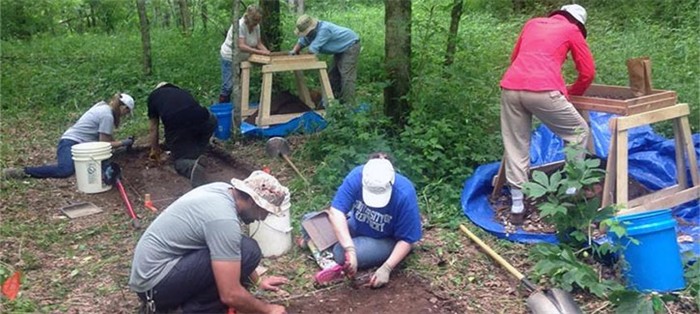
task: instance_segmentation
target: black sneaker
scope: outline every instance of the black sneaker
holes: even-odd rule
[[[519,213],[510,213],[510,218],[509,220],[512,225],[520,226],[523,225],[525,218],[526,214],[524,210],[523,212]]]

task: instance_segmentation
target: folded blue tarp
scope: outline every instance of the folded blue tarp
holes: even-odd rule
[[[324,129],[327,125],[325,119],[317,113],[313,111],[309,111],[285,123],[262,127],[244,122],[242,122],[240,128],[241,132],[244,136],[255,137],[266,137],[285,136],[294,133],[301,133],[308,134],[317,132]]]
[[[673,139],[668,140],[657,134],[647,125],[629,130],[629,175],[649,189],[655,191],[675,184],[676,177],[675,154],[675,144]],[[507,234],[503,225],[494,218],[495,214],[488,200],[493,188],[491,183],[498,170],[500,162],[479,166],[472,176],[466,180],[462,194],[461,203],[464,213],[472,222],[498,237],[522,243],[557,242],[556,236],[552,234],[526,232],[520,228],[513,234]],[[541,125],[532,133],[530,154],[532,166],[563,160],[563,141],[557,137],[545,126]],[[692,251],[696,256],[700,256],[700,205],[697,200],[672,208],[674,216],[682,219],[689,224],[679,224],[676,232],[693,237],[693,243],[681,243],[681,252]],[[591,112],[590,122],[595,145],[595,154],[601,158],[607,158],[610,139],[610,132],[607,121],[614,115],[602,113]],[[700,134],[694,134],[693,139],[696,155],[700,157]]]

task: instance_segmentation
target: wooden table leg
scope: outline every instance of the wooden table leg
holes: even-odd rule
[[[297,87],[297,91],[300,98],[304,103],[312,109],[316,107],[310,96],[309,90],[305,83],[305,78],[303,72],[300,70],[295,70],[294,73]]]
[[[334,98],[333,92],[331,86],[328,75],[325,68],[319,70],[320,72],[321,81],[322,89],[322,94],[324,101],[324,107],[328,107],[330,103]]]
[[[262,126],[269,125],[270,114],[271,106],[272,82],[272,73],[263,73],[262,87],[261,92],[261,98],[258,110],[257,123],[258,126]]]
[[[682,135],[684,146],[688,155],[688,159],[689,163],[692,182],[694,187],[700,186],[700,177],[698,169],[698,161],[695,153],[695,149],[692,140],[689,122],[687,115],[680,118],[680,131]],[[682,171],[685,171],[685,167],[683,167]]]
[[[495,200],[496,199],[501,196],[501,191],[506,182],[505,165],[505,155],[504,155],[500,164],[499,169],[496,175],[495,180],[494,179],[492,183],[493,185],[493,190],[491,194],[491,198]]]
[[[616,147],[616,186],[615,190],[616,198],[616,204],[623,206],[626,208],[628,200],[628,131],[626,130],[619,130],[616,133],[617,140]]]
[[[251,66],[250,62],[241,62],[240,66],[241,68],[241,75],[240,80],[241,78],[241,115],[243,118],[247,117],[252,114],[249,108],[250,81],[250,70]]]
[[[601,208],[605,207],[612,204],[614,202],[613,197],[614,193],[613,193],[615,185],[617,172],[615,168],[616,162],[616,153],[617,145],[616,147],[617,123],[617,118],[611,118],[609,123],[610,133],[611,134],[606,165],[606,171],[602,197],[601,204]]]

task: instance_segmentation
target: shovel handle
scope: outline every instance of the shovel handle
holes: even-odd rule
[[[476,243],[492,258],[507,270],[519,280],[525,282],[526,287],[529,283],[532,287],[532,283],[527,280],[523,274],[516,269],[509,263],[480,239],[474,234],[465,227],[464,225],[460,224],[460,229],[472,240]]]
[[[308,186],[309,182],[302,174],[292,162],[286,154],[281,154],[281,155],[283,158],[293,169],[305,182]]]

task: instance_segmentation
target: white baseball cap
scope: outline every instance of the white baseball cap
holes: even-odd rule
[[[581,5],[575,4],[569,4],[571,5],[566,5],[562,6],[560,10],[563,11],[568,12],[571,16],[582,24],[585,25],[587,18],[587,13],[585,9]]]
[[[135,102],[132,96],[129,95],[124,93],[120,93],[119,96],[119,98],[120,102],[128,107],[133,114],[135,103]]]
[[[395,171],[390,161],[386,159],[377,158],[375,159],[370,159],[363,168],[362,173],[362,195],[364,203],[369,207],[378,208],[383,208],[389,203],[392,193],[392,187],[395,181]]]

